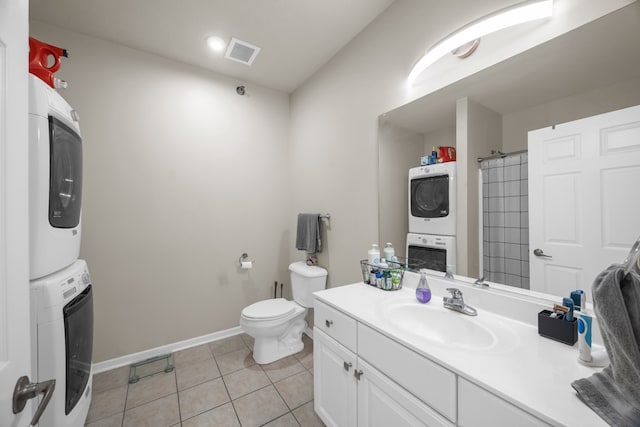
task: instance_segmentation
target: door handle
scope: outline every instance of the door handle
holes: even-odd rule
[[[534,248],[533,254],[538,257],[541,257],[552,258],[552,256],[545,254],[543,250],[538,248],[536,248],[535,250]]]
[[[348,362],[344,361],[343,364],[345,370],[348,371],[349,371],[349,369],[353,366],[351,362]]]
[[[331,327],[333,325],[333,321],[331,320],[325,320],[325,324],[327,328]]]
[[[46,408],[54,392],[56,380],[54,379],[38,383],[31,383],[28,376],[21,376],[18,380],[14,389],[13,400],[13,413],[16,414],[21,412],[24,408],[26,406],[27,400],[31,399],[42,393],[44,396],[35,413],[31,421],[30,425],[36,425],[39,421],[39,419]]]
[[[354,372],[354,377],[358,380],[360,380],[361,376],[365,373],[361,370],[357,370],[357,368]]]

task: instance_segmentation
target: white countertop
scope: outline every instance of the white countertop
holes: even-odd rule
[[[417,339],[414,335],[389,324],[381,314],[383,304],[397,298],[406,299],[415,295],[415,290],[407,287],[393,292],[383,291],[363,283],[357,283],[314,293],[316,298],[344,312],[352,317],[482,387],[553,425],[578,426],[603,426],[607,425],[597,414],[580,401],[570,384],[575,380],[591,376],[602,369],[583,366],[577,362],[578,353],[577,345],[573,347],[539,336],[535,326],[505,317],[496,316],[509,325],[517,337],[512,345],[486,350],[464,350],[440,345]],[[442,304],[442,297],[434,295],[429,304]],[[497,315],[478,308],[478,317]]]

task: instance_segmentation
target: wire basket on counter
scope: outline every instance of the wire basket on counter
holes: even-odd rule
[[[392,261],[386,261],[387,266],[381,266],[377,264],[371,264],[366,260],[360,260],[362,276],[364,283],[377,287],[380,289],[390,291],[401,289],[405,271],[417,272],[422,268],[427,268],[426,263],[421,260],[411,259],[401,257],[397,257]]]

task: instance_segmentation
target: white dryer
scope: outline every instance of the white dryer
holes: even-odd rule
[[[29,74],[29,138],[30,264],[30,280],[46,276],[72,264],[79,256],[81,229],[80,217],[81,213],[82,181],[82,143],[77,114],[57,91],[35,76]]]
[[[409,204],[409,233],[415,233],[456,236],[456,218],[457,214],[456,205],[456,162],[451,162],[436,164],[413,168],[409,170],[408,196]]]
[[[86,420],[91,400],[92,375],[93,327],[93,295],[90,277],[85,261],[77,260],[70,266],[50,275],[31,282],[30,287],[32,358],[31,362],[34,382],[44,382],[52,379],[56,381],[53,395],[39,421],[38,427],[82,427]]]

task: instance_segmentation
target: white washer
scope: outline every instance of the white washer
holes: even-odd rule
[[[91,401],[92,377],[93,317],[92,285],[86,263],[82,260],[77,260],[70,266],[60,271],[30,283],[32,346],[32,367],[34,382],[42,382],[52,379],[56,381],[54,393],[39,422],[39,427],[81,427],[85,423]]]
[[[30,280],[37,279],[57,271],[73,263],[79,256],[81,229],[80,221],[82,188],[82,144],[77,114],[58,92],[37,77],[29,75],[29,137],[30,267]]]
[[[415,233],[456,236],[456,229],[457,204],[456,199],[456,162],[451,162],[436,164],[413,168],[409,170],[408,196],[409,204],[409,233]]]
[[[424,268],[436,271],[443,272],[449,271],[454,275],[456,272],[456,236],[445,236],[407,233],[407,255],[409,267],[415,269]]]

